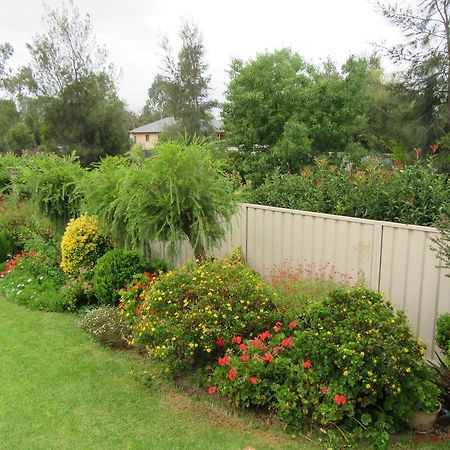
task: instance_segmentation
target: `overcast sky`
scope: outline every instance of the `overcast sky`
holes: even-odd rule
[[[307,61],[319,63],[329,57],[341,65],[350,54],[371,54],[373,50],[371,43],[385,41],[393,43],[398,42],[401,36],[373,7],[373,2],[369,0],[229,0],[223,2],[200,0],[74,0],[81,14],[90,13],[92,26],[98,43],[106,46],[111,61],[123,71],[119,82],[120,96],[134,111],[139,112],[144,105],[148,89],[161,64],[160,40],[167,35],[175,50],[179,44],[178,34],[182,18],[187,18],[197,24],[203,38],[212,86],[212,96],[222,101],[228,78],[227,71],[232,58],[250,59],[263,52],[288,47],[302,55]],[[33,36],[43,31],[42,18],[45,11],[41,0],[0,0],[0,42],[10,42],[16,51],[12,60],[14,66],[26,64],[29,58],[25,44],[31,41]],[[50,8],[62,5],[62,0],[46,0]]]

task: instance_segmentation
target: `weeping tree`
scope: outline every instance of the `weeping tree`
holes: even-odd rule
[[[234,192],[232,180],[223,173],[219,164],[213,157],[210,150],[205,142],[198,140],[189,143],[178,140],[160,143],[154,150],[155,156],[146,160],[140,165],[114,167],[111,161],[107,162],[108,168],[102,165],[85,179],[83,190],[86,200],[86,207],[90,213],[98,215],[108,227],[114,239],[125,246],[139,248],[143,254],[148,253],[148,244],[153,241],[168,241],[170,253],[175,254],[186,237],[192,246],[196,259],[205,260],[206,250],[217,244],[224,236],[226,228],[237,208],[237,198]],[[111,170],[117,174],[107,174]]]

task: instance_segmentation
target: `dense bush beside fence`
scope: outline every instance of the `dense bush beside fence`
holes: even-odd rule
[[[250,201],[257,204],[371,219],[421,225],[433,225],[442,212],[446,211],[450,205],[449,191],[450,183],[448,176],[437,173],[432,164],[420,163],[396,169],[382,169],[375,165],[369,165],[354,173],[332,165],[325,159],[319,159],[312,168],[305,169],[298,175],[273,174],[259,187],[250,193]]]
[[[281,420],[292,430],[301,430],[312,424],[323,426],[336,425],[352,432],[354,438],[362,437],[375,448],[385,446],[390,433],[403,427],[414,410],[432,410],[437,408],[439,390],[432,381],[432,373],[423,360],[424,348],[412,334],[403,312],[394,313],[391,305],[384,302],[380,294],[363,289],[333,291],[328,298],[309,306],[300,320],[286,324],[279,322],[266,329],[262,328],[259,336],[247,341],[237,334],[226,341],[227,349],[225,356],[218,359],[212,380],[214,389],[232,398],[234,402],[242,406],[262,406],[273,409]]]

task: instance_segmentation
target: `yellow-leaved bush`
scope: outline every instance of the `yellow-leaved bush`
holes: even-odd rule
[[[64,272],[73,275],[77,275],[92,271],[98,259],[112,248],[109,238],[101,232],[98,217],[83,215],[78,218],[70,220],[64,233],[61,244],[61,267]]]

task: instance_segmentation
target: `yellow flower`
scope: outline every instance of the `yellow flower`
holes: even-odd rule
[[[409,367],[408,367],[404,370],[408,373],[412,372],[411,371],[411,368]]]

